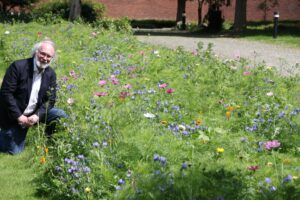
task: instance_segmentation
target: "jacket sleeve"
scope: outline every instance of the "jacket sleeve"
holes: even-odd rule
[[[56,75],[54,71],[51,71],[51,74],[49,78],[49,84],[45,93],[43,97],[42,98],[41,106],[39,106],[35,113],[35,114],[39,116],[40,119],[42,119],[44,118],[46,114],[49,109],[53,108],[56,100],[56,89],[57,85],[56,80]]]
[[[22,113],[17,104],[16,98],[14,97],[14,93],[15,93],[17,89],[17,85],[18,81],[19,73],[15,63],[12,63],[8,69],[7,70],[3,80],[1,91],[2,98],[6,107],[8,111],[9,117],[10,119],[17,120],[20,115],[21,117]]]

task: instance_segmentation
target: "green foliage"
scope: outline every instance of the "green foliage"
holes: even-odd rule
[[[41,4],[41,6],[33,10],[33,18],[46,23],[60,22],[63,18],[63,20],[68,20],[69,13],[70,9],[69,6],[70,6],[68,1],[62,0],[59,0],[55,1],[50,1],[49,3]],[[81,17],[84,22],[88,22],[91,23],[97,20],[101,20],[103,16],[104,10],[104,5],[100,3],[89,0],[84,0],[86,1],[82,1],[82,8]]]
[[[243,59],[220,61],[212,53],[214,47],[211,43],[205,50],[200,42],[195,52],[186,52],[180,47],[174,50],[139,43],[130,33],[116,32],[114,27],[107,31],[103,30],[104,25],[87,26],[83,24],[62,22],[43,26],[36,23],[8,25],[1,24],[0,33],[9,32],[0,36],[7,50],[1,54],[12,60],[28,55],[33,44],[45,37],[51,37],[57,44],[59,57],[52,66],[57,73],[59,89],[56,106],[64,109],[70,117],[62,120],[57,132],[49,141],[44,140],[38,127],[32,129],[32,135],[36,136],[32,145],[27,147],[34,151],[33,162],[39,165],[39,172],[44,173],[35,180],[39,186],[39,193],[54,199],[233,199],[296,199],[300,198],[299,179],[300,175],[299,164],[300,121],[299,98],[299,76],[283,77],[279,76],[275,69],[260,64],[250,65]]]

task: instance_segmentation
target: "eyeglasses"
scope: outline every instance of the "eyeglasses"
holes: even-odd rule
[[[48,58],[46,59],[51,59],[54,57],[52,56],[51,56],[48,54],[39,50],[38,51],[41,56]]]

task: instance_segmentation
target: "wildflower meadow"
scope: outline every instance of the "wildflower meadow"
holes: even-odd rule
[[[184,51],[182,47],[173,50],[157,46],[151,46],[138,42],[130,32],[107,30],[82,24],[64,22],[45,26],[34,22],[27,24],[0,24],[1,66],[0,73],[3,77],[6,68],[13,60],[29,57],[32,45],[46,37],[56,41],[58,57],[52,65],[57,74],[58,90],[57,107],[64,109],[69,117],[62,120],[53,138],[45,138],[43,132],[44,124],[40,124],[31,129],[28,134],[32,142],[25,147],[32,150],[31,162],[38,175],[36,179],[39,194],[54,199],[199,199],[203,200],[240,199],[300,199],[300,98],[299,75],[280,76],[274,67],[261,64],[254,65],[242,58],[231,60],[220,60],[213,53],[213,45],[209,45],[205,50],[200,42],[198,48],[191,52]]]

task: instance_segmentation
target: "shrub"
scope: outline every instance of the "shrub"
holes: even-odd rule
[[[42,5],[34,10],[33,13],[33,18],[39,21],[39,22],[54,23],[58,22],[61,20],[67,20],[69,15],[70,10],[68,1],[62,0],[57,0]],[[103,4],[95,2],[91,0],[86,0],[82,2],[82,10],[81,17],[84,22],[92,23],[94,21],[102,19],[103,15],[105,9]]]

